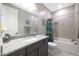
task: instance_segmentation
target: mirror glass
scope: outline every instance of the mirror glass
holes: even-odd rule
[[[15,34],[19,34],[32,33],[38,33],[38,21],[36,21],[40,18],[38,17],[37,16],[26,11],[19,8],[17,8],[9,6],[2,4],[0,7],[1,7],[1,11],[0,9],[1,15],[1,20],[0,24],[1,22],[1,27],[4,31],[4,33],[7,33],[13,36],[17,35]]]

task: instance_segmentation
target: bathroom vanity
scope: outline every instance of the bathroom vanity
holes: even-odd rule
[[[0,5],[1,10],[0,11],[0,15],[2,15],[1,18],[1,27],[3,27],[5,31],[4,33],[7,33],[11,35],[11,36],[15,36],[11,39],[13,40],[11,40],[7,38],[8,42],[3,44],[1,50],[2,48],[1,53],[1,55],[4,56],[47,56],[48,54],[48,36],[42,35],[38,35],[26,37],[23,38],[23,37],[16,38],[17,34],[24,34],[33,33],[31,34],[36,33],[41,34],[45,34],[44,31],[45,33],[44,27],[46,27],[46,25],[42,27],[42,19],[39,18],[39,16],[32,13],[26,11],[22,9],[11,4],[4,4],[4,3]],[[6,42],[5,38],[6,40],[5,36],[3,42],[5,41]],[[28,36],[27,34],[26,36]]]
[[[6,56],[47,56],[48,54],[48,36],[40,35],[35,36],[37,37],[33,37],[29,38],[31,37],[27,38],[28,37],[24,38],[23,38],[12,40],[9,42],[4,44],[3,47],[3,54],[1,55]]]

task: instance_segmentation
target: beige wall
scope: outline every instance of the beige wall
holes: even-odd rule
[[[75,26],[74,35],[75,37],[73,38],[77,40],[79,37],[78,38],[79,34],[79,3],[75,4]]]
[[[53,11],[52,15],[54,26],[54,37],[66,38],[70,39],[74,39],[74,35],[75,21],[75,5],[68,7],[54,12]]]
[[[36,3],[37,11],[38,9],[39,14],[42,12],[46,13],[44,15],[40,15],[39,18],[41,19],[38,20],[39,24],[39,28],[38,26],[39,30],[39,34],[41,34],[46,35],[46,31],[47,19],[51,17],[51,14],[49,10],[41,3]],[[45,25],[42,25],[42,21],[44,18],[45,22]]]

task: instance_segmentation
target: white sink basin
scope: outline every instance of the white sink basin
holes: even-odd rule
[[[26,37],[24,40],[27,42],[31,42],[36,41],[37,38],[31,37]]]

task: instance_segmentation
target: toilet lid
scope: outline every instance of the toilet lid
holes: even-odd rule
[[[48,45],[51,46],[57,46],[57,44],[52,42],[48,42]]]

